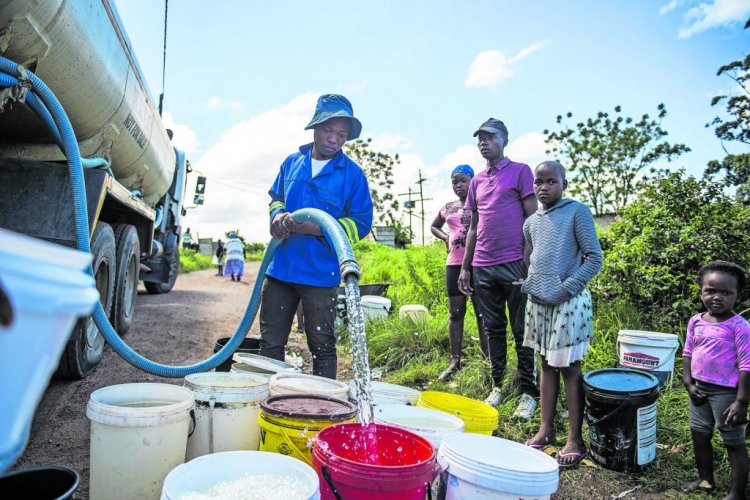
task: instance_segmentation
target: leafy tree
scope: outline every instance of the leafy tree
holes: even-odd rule
[[[408,230],[396,216],[400,205],[391,190],[394,183],[393,176],[394,167],[400,164],[400,159],[398,154],[393,155],[373,150],[371,146],[372,139],[368,138],[367,140],[359,139],[345,144],[344,148],[346,153],[363,168],[368,180],[375,214],[374,220],[379,223],[389,225],[394,228],[396,242],[403,245],[407,242],[411,242],[412,238]]]
[[[695,278],[700,267],[708,262],[720,259],[734,262],[746,268],[750,265],[750,232],[748,226],[750,207],[744,206],[724,193],[722,185],[686,176],[682,170],[648,183],[642,193],[600,237],[605,257],[603,268],[591,288],[598,301],[620,301],[644,313],[650,325],[668,332],[683,332],[688,318],[701,309]],[[738,312],[748,308],[746,301],[737,307]]]
[[[739,86],[739,92],[733,96],[723,95],[715,96],[711,102],[712,106],[723,104],[726,112],[729,117],[725,119],[718,117],[705,126],[715,126],[715,134],[721,141],[738,142],[750,147],[750,55],[746,55],[744,59],[734,61],[719,68],[717,76],[725,75],[732,79]],[[750,152],[736,154],[728,154],[722,161],[714,160],[709,162],[705,173],[710,176],[724,171],[726,184],[739,187],[736,194],[747,203],[750,202]],[[750,18],[744,28],[750,28]]]
[[[606,112],[600,112],[594,117],[578,123],[573,127],[563,122],[563,117],[558,115],[557,122],[561,129],[553,132],[545,129],[546,142],[551,148],[547,153],[557,153],[563,157],[563,162],[570,173],[571,195],[577,196],[591,207],[596,215],[612,212],[619,213],[641,189],[642,184],[650,179],[649,174],[665,173],[663,169],[654,168],[654,163],[663,159],[669,161],[688,151],[688,147],[682,144],[672,145],[663,139],[669,134],[660,124],[667,113],[664,103],[657,106],[657,119],[652,119],[645,113],[638,121],[621,115],[621,106],[615,106],[613,116]],[[569,112],[566,116],[569,120],[573,115]]]

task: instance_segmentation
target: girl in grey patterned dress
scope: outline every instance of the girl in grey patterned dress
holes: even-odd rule
[[[591,297],[585,285],[601,270],[602,256],[592,216],[588,207],[574,200],[561,198],[567,184],[564,168],[559,163],[548,161],[537,166],[534,173],[534,192],[542,207],[526,220],[523,228],[526,245],[526,257],[530,272],[521,289],[529,295],[526,309],[524,346],[534,348],[540,355],[542,362],[541,381],[541,425],[537,434],[525,444],[540,450],[555,443],[554,414],[562,375],[565,388],[569,414],[569,430],[566,443],[556,456],[561,469],[575,466],[588,454],[581,432],[584,404],[583,395],[581,361],[588,351],[590,342],[593,338]]]

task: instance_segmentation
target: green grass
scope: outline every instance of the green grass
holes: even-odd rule
[[[371,368],[381,368],[387,381],[424,390],[446,391],[482,400],[492,388],[489,362],[481,355],[473,312],[469,306],[465,319],[462,369],[447,383],[437,382],[437,375],[449,364],[447,301],[444,290],[444,273],[445,251],[442,245],[397,250],[380,245],[363,242],[354,247],[362,272],[361,283],[391,282],[387,295],[393,302],[393,310],[387,319],[368,323],[366,328]],[[681,383],[681,359],[677,356],[673,386],[662,393],[657,402],[657,460],[641,474],[621,474],[601,469],[601,479],[642,485],[641,492],[658,492],[672,498],[687,498],[679,492],[679,485],[696,476],[688,419],[688,396]],[[603,300],[595,304],[595,336],[589,353],[583,362],[584,372],[618,366],[617,335],[621,329],[653,330],[644,320],[645,315],[628,304]],[[503,389],[506,397],[500,408],[498,436],[521,442],[532,436],[539,427],[539,412],[527,423],[511,418],[518,400],[511,382]],[[729,467],[723,445],[715,438],[715,459],[717,491],[728,491]],[[425,305],[430,311],[429,319],[420,322],[397,318],[400,305],[414,303]],[[509,339],[507,381],[514,381],[516,374],[516,356],[513,342]],[[560,444],[565,441],[568,422],[558,417],[556,423],[557,439]],[[558,408],[564,409],[564,393],[562,389]],[[584,433],[588,439],[588,430],[584,425]]]
[[[200,254],[193,250],[180,249],[180,273],[182,274],[213,267],[211,261],[211,257]]]

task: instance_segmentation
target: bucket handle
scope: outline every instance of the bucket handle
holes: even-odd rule
[[[292,456],[308,464],[308,465],[312,465],[310,461],[299,449],[293,442],[289,436],[285,428],[281,426],[278,426],[280,433],[285,442],[289,447],[292,451]]]
[[[337,489],[334,484],[334,483],[327,466],[325,465],[321,465],[321,472],[326,482],[330,488],[336,500],[343,500]]]
[[[189,428],[188,437],[189,439],[193,435],[195,431],[197,426],[196,419],[195,410],[191,409],[189,413],[191,421],[191,428]]]
[[[664,358],[664,360],[660,362],[660,364],[648,370],[659,371],[667,363],[669,359],[674,357],[679,346],[679,345],[671,349],[670,355]],[[616,342],[616,352],[619,353],[620,351],[620,347],[621,343],[619,339]]]
[[[616,408],[604,416],[596,420],[592,419],[588,409],[585,411],[586,421],[589,426],[596,426],[602,422],[607,420],[613,416],[630,403],[629,398],[628,398]]]

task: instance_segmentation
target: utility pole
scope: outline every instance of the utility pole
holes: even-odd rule
[[[423,184],[427,179],[422,177],[420,169],[418,172],[418,179],[417,184],[419,184],[419,191],[412,191],[411,187],[408,188],[408,193],[402,193],[397,196],[408,196],[408,200],[404,202],[404,208],[408,209],[407,212],[409,215],[409,224],[410,234],[413,238],[414,233],[412,229],[412,216],[421,219],[421,237],[422,245],[425,245],[425,219],[424,202],[433,199],[431,198],[424,198],[423,191]],[[420,211],[421,215],[418,215],[412,211],[416,206],[415,201],[420,201]],[[419,198],[412,198],[412,195],[416,196],[419,193]]]

